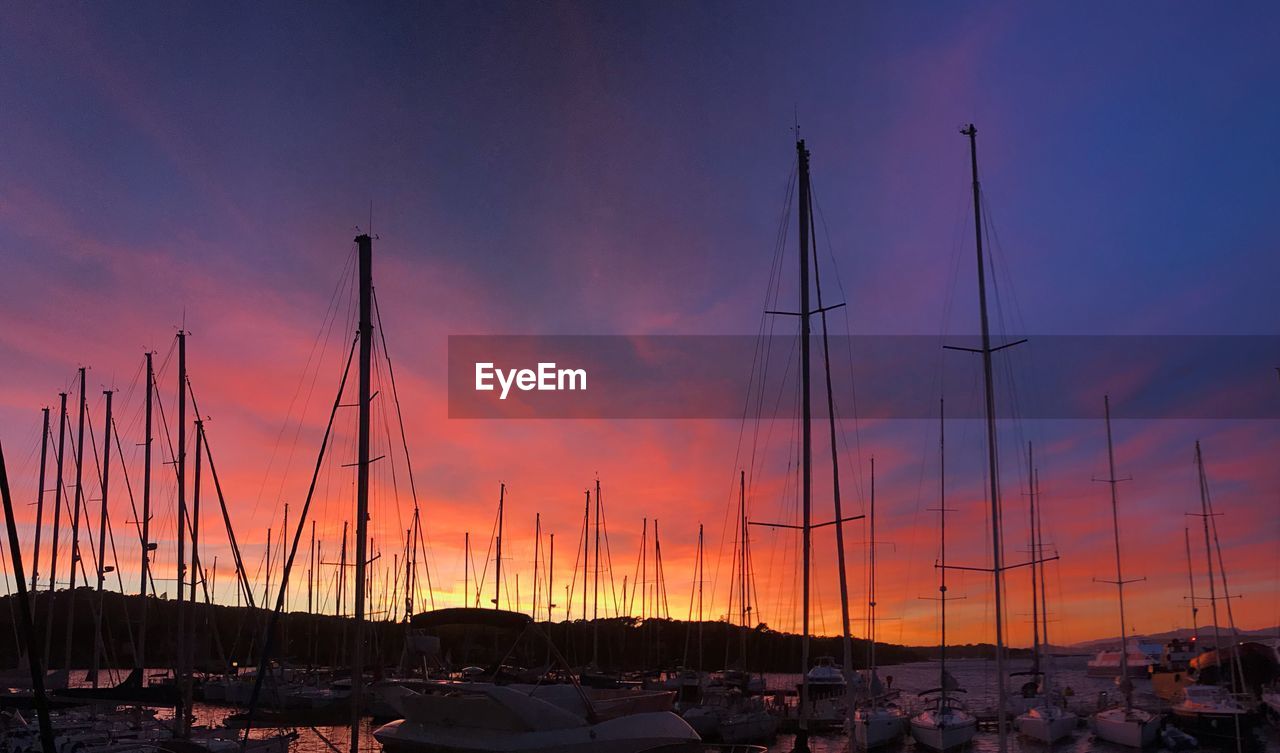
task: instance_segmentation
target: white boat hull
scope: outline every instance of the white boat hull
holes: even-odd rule
[[[1160,725],[1160,718],[1153,714],[1137,709],[1114,708],[1095,713],[1091,718],[1091,725],[1095,734],[1100,738],[1108,742],[1134,748],[1144,748],[1153,744],[1157,741]]]
[[[911,733],[914,740],[921,745],[935,751],[947,751],[957,749],[969,744],[976,732],[976,720],[971,718],[964,722],[942,726],[920,723],[919,719],[913,718],[910,725]]]
[[[900,739],[904,733],[905,719],[901,713],[885,709],[875,709],[873,710],[859,710],[854,716],[852,723],[855,744],[858,749],[869,750],[892,743]]]
[[[1038,707],[1018,716],[1015,723],[1019,733],[1044,743],[1051,744],[1070,736],[1078,726],[1079,720],[1076,714],[1057,707]]]

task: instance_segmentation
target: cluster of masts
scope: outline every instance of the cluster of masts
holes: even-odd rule
[[[260,602],[256,602],[214,466],[210,445],[186,368],[186,331],[177,332],[177,407],[176,442],[170,436],[167,424],[162,428],[176,480],[176,586],[178,607],[176,679],[179,692],[177,717],[180,728],[190,725],[195,638],[195,606],[200,592],[207,604],[212,602],[210,580],[200,560],[200,529],[202,493],[202,476],[207,465],[235,563],[237,601],[242,597],[249,607],[274,605],[265,631],[258,682],[260,687],[270,655],[275,624],[287,601],[290,575],[308,522],[311,533],[310,549],[305,549],[308,612],[316,608],[320,567],[336,565],[337,609],[345,616],[347,600],[346,570],[354,569],[353,615],[356,627],[351,641],[352,699],[360,699],[366,658],[366,642],[362,628],[369,615],[368,602],[371,594],[369,516],[369,466],[376,458],[370,459],[370,413],[374,302],[372,284],[371,237],[363,234],[356,239],[359,255],[360,308],[359,327],[327,426],[307,497],[292,529],[286,504],[284,530],[279,535],[280,584],[273,590],[271,533],[268,529],[265,584]],[[846,573],[844,524],[864,516],[845,516],[842,506],[836,431],[836,418],[827,335],[827,312],[843,304],[825,305],[819,280],[809,170],[809,153],[802,139],[796,143],[799,181],[799,310],[795,312],[772,312],[798,317],[800,334],[801,440],[801,525],[748,521],[745,471],[739,471],[739,497],[734,536],[734,549],[729,608],[746,628],[753,619],[754,586],[752,582],[749,525],[763,525],[800,530],[802,545],[801,675],[798,750],[807,749],[809,694],[808,669],[810,665],[811,613],[812,531],[832,524],[836,536],[845,677],[853,683],[850,599]],[[56,444],[52,439],[50,409],[44,407],[34,542],[31,547],[30,591],[40,592],[42,538],[44,533],[49,448],[57,446],[53,454],[52,515],[45,606],[43,657],[30,657],[32,666],[50,667],[55,600],[66,599],[64,667],[71,662],[77,583],[93,584],[96,597],[92,606],[95,626],[92,663],[89,678],[96,689],[106,642],[103,637],[103,602],[107,576],[115,571],[121,591],[127,590],[116,567],[107,564],[109,539],[115,551],[107,506],[111,494],[112,446],[122,455],[123,446],[112,413],[114,390],[104,390],[105,408],[100,449],[92,435],[87,408],[85,368],[78,369],[77,418],[74,432],[69,431],[68,393],[60,393]],[[971,125],[962,130],[970,147],[981,345],[977,348],[958,348],[981,356],[984,391],[986,462],[985,476],[989,482],[991,567],[960,567],[946,563],[946,524],[945,477],[940,490],[939,519],[941,536],[939,561],[942,665],[939,685],[942,701],[938,708],[945,711],[950,683],[946,671],[946,631],[947,573],[948,569],[981,570],[992,577],[995,614],[995,665],[999,698],[997,706],[1000,751],[1007,750],[1004,591],[1005,572],[1025,566],[1030,567],[1037,674],[1041,641],[1048,643],[1043,566],[1057,556],[1047,556],[1040,532],[1039,475],[1028,446],[1028,478],[1032,500],[1030,511],[1030,561],[1009,566],[1004,558],[993,360],[994,353],[1018,343],[994,344],[988,314],[981,189],[978,177],[976,129]],[[622,578],[621,601],[615,584],[599,478],[592,489],[585,490],[581,535],[576,549],[573,581],[564,585],[564,601],[557,605],[554,579],[555,535],[549,532],[545,546],[541,514],[536,515],[531,609],[535,618],[554,622],[557,607],[563,606],[565,621],[573,618],[575,598],[582,618],[597,624],[592,636],[591,666],[598,666],[601,599],[605,594],[604,615],[612,609],[614,616],[632,615],[637,590],[640,594],[640,617],[671,617],[663,566],[658,519],[654,519],[650,551],[649,518],[644,518],[640,549],[637,555],[637,578]],[[325,450],[329,446],[334,416],[340,406],[357,345],[358,349],[358,424],[356,501],[353,562],[347,559],[348,523],[343,524],[341,558],[336,564],[323,562],[322,545],[315,537],[315,520],[307,520]],[[833,520],[815,523],[813,519],[813,420],[811,360],[812,325],[815,314],[819,317],[831,451]],[[155,594],[152,555],[158,549],[151,532],[154,423],[153,407],[159,407],[162,424],[165,416],[158,395],[152,352],[145,353],[146,391],[141,511],[136,520],[141,553],[138,592],[144,597]],[[503,482],[499,490],[496,520],[491,543],[492,560],[486,554],[484,570],[476,574],[469,532],[464,537],[464,598],[466,606],[482,607],[487,586],[492,586],[492,598],[487,601],[495,608],[512,605],[512,595],[503,574],[505,510],[507,487]],[[425,551],[425,543],[415,488],[413,519],[405,534],[403,550],[394,557],[391,594],[382,596],[381,614],[389,614],[391,605],[403,594],[403,617],[407,621],[418,608],[418,563]],[[1113,583],[1117,586],[1122,640],[1127,637],[1123,595],[1125,584],[1121,564],[1116,485],[1121,479],[1117,478],[1111,442],[1110,399],[1104,399],[1106,421],[1111,494],[1115,540],[1116,575]],[[871,522],[868,556],[867,632],[870,638],[867,661],[874,672],[874,642],[876,621],[874,459],[872,463]],[[92,443],[100,493],[96,528],[90,525],[90,501],[85,494],[86,442]],[[131,636],[135,667],[140,672],[145,666],[147,633],[146,598],[138,602],[142,611],[136,637]],[[702,623],[704,604],[702,589],[703,577],[702,528],[699,524],[694,593],[690,602],[690,619],[696,602],[698,622]],[[69,562],[59,563],[59,550],[63,535],[63,510],[69,501]],[[69,435],[71,439],[73,492],[68,494],[65,482]],[[91,551],[92,572],[86,570],[81,551],[83,534]],[[60,566],[65,566],[67,590],[59,596],[56,591]],[[1198,442],[1195,453],[1201,476],[1202,497],[1208,500]],[[1212,510],[1206,504],[1201,514],[1205,522],[1207,548]],[[945,476],[945,445],[939,437],[940,475]],[[194,456],[187,458],[187,429],[193,428]],[[351,751],[357,751],[359,723],[352,723]],[[515,606],[521,606],[519,574],[515,574]],[[1121,651],[1122,678],[1127,674],[1125,649]],[[133,491],[126,474],[126,490],[133,505]],[[188,399],[191,403],[192,427],[188,427]],[[1211,589],[1214,562],[1211,555],[1209,562]],[[10,512],[10,540],[16,541]],[[493,578],[489,583],[488,563],[493,562]],[[1197,607],[1193,594],[1192,613],[1194,622]],[[608,583],[602,582],[602,573],[608,573]],[[1126,710],[1132,704],[1126,692]],[[5,502],[9,504],[6,479]],[[15,550],[15,565],[21,565]],[[353,700],[353,715],[359,711]],[[434,594],[428,581],[428,594]]]

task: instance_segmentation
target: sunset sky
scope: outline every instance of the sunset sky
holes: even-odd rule
[[[633,577],[644,518],[658,519],[671,616],[688,616],[698,524],[706,525],[708,617],[727,609],[737,473],[754,445],[751,519],[795,521],[788,421],[744,427],[738,420],[449,420],[446,351],[449,334],[756,334],[795,154],[795,123],[812,152],[824,294],[848,305],[831,318],[838,334],[968,335],[978,331],[967,145],[957,126],[976,122],[999,292],[999,335],[1277,335],[1280,268],[1277,35],[1280,9],[1268,4],[1207,8],[1185,3],[1049,4],[519,3],[188,5],[149,1],[122,6],[68,4],[5,7],[0,16],[0,433],[25,540],[33,538],[42,409],[68,390],[74,430],[76,368],[88,365],[88,406],[100,447],[104,389],[112,388],[130,484],[140,505],[143,351],[155,350],[166,420],[176,421],[174,332],[186,326],[190,375],[244,554],[257,581],[268,529],[278,538],[287,501],[294,526],[353,333],[352,236],[373,226],[375,282],[424,521],[436,605],[462,603],[464,532],[482,569],[501,482],[508,484],[504,569],[520,575],[520,608],[530,609],[535,513],[556,537],[554,585],[561,608],[581,530],[583,490],[602,479],[615,581]],[[1199,525],[1193,442],[1202,441],[1238,626],[1251,629],[1280,625],[1280,421],[1168,419],[1114,422],[1124,553],[1132,627],[1149,633],[1189,625],[1183,526]],[[1114,594],[1110,518],[1102,401],[1177,384],[1180,373],[1155,370],[1070,386],[1096,419],[1006,421],[1000,427],[1008,559],[1026,549],[1025,441],[1035,441],[1048,543],[1062,558],[1048,567],[1052,641],[1065,644],[1118,633]],[[936,641],[936,591],[937,421],[853,419],[848,395],[841,425],[846,508],[864,512],[875,457],[880,615],[880,638],[919,645]],[[990,556],[981,423],[958,419],[947,426],[948,557],[982,567]],[[373,520],[378,579],[400,549],[413,506],[385,371],[376,381]],[[795,534],[752,530],[760,618],[776,629],[798,629]],[[313,510],[326,561],[336,560],[343,522],[353,516],[354,411],[343,410]],[[990,578],[955,575],[954,642],[992,641]],[[829,635],[840,629],[832,528],[815,534],[815,629]],[[135,518],[113,457],[110,515],[126,591],[137,589]],[[175,482],[156,442],[156,567],[172,579]],[[205,486],[202,562],[218,557],[217,600],[234,604],[227,537]],[[1027,575],[1009,573],[1012,643],[1029,644]],[[853,612],[863,614],[866,527],[849,525]],[[815,520],[831,518],[829,447],[817,442]],[[1020,390],[1036,390],[1034,349],[1005,359]],[[788,234],[780,303],[795,307],[795,220]],[[1207,592],[1203,531],[1190,530],[1198,596]],[[1280,400],[1280,381],[1272,370],[1254,378]],[[85,480],[95,540],[99,489]],[[976,359],[971,383],[945,385],[959,395],[979,388]],[[40,583],[49,575],[46,521]]]

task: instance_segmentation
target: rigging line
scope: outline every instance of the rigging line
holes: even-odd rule
[[[120,462],[135,526],[138,536],[139,545],[143,546],[142,533],[142,522],[138,513],[129,475],[127,462]],[[124,453],[120,438],[117,423],[112,419],[112,430],[115,437],[118,452],[123,459]],[[148,574],[153,596],[155,592],[154,578],[148,567]]]
[[[277,499],[283,496],[284,485],[292,465],[295,450],[300,438],[305,417],[319,377],[320,367],[323,362],[337,322],[344,283],[353,273],[356,257],[354,249],[348,256],[347,261],[337,281],[313,341],[305,364],[285,413],[285,418],[277,434],[254,504],[260,505],[274,466],[281,443],[290,424],[290,418],[305,383],[307,392],[294,429],[294,435],[277,490]],[[313,359],[316,365],[308,384],[307,373],[312,368]],[[275,522],[274,511],[268,525]],[[317,346],[321,350],[316,354]]]
[[[245,591],[246,600],[250,609],[256,608],[253,598],[252,590],[247,579],[238,543],[236,539],[220,483],[220,479],[216,471],[210,448],[207,432],[204,431],[202,445],[208,462],[210,475],[213,479],[215,492],[218,498],[219,504],[234,560],[235,567],[241,583]],[[200,415],[193,388],[189,383],[188,389],[192,402],[193,411],[196,415]]]
[[[377,290],[375,286],[372,295],[373,307],[378,331],[382,346],[382,352],[387,364],[387,371],[401,437],[411,494],[417,512],[420,506],[412,464],[410,456],[400,400],[398,394],[392,360],[388,350],[378,302]],[[429,541],[429,535],[425,538]]]
[[[765,312],[775,307],[779,295],[782,265],[788,233],[795,183],[798,173],[798,158],[792,164],[785,186],[783,205],[774,242],[770,272],[764,295],[764,303],[757,332],[757,346],[754,350],[752,367],[749,377],[747,393],[744,397],[743,415],[740,422],[735,450],[734,468],[739,468],[744,436],[746,432],[746,422],[749,415],[758,364],[767,369],[767,355],[763,363],[759,360],[761,351],[769,341],[764,338],[765,331],[772,332],[772,317]],[[734,483],[731,477],[721,528],[718,549],[720,553],[713,572],[712,587],[712,602],[717,588],[728,526],[728,516],[734,494]],[[767,372],[760,372],[762,389]],[[758,437],[758,422],[754,429],[753,437]]]
[[[242,753],[248,742],[254,716],[269,662],[275,629],[283,608],[288,579],[304,529],[315,486],[323,461],[336,414],[340,405],[358,340],[358,336],[352,340],[347,361],[321,444],[311,482],[299,519],[293,539],[293,543],[283,571],[282,579],[274,607],[270,614],[264,634],[258,669],[250,699],[241,746]]]

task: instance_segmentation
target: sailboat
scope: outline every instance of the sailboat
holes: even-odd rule
[[[1120,672],[1118,685],[1122,692],[1124,701],[1122,705],[1096,712],[1091,717],[1091,726],[1098,737],[1109,742],[1130,747],[1141,748],[1154,743],[1158,735],[1161,721],[1158,715],[1132,706],[1133,685],[1129,677],[1127,643],[1127,626],[1124,609],[1124,586],[1126,582],[1123,577],[1120,550],[1120,534],[1118,520],[1117,485],[1120,481],[1116,476],[1110,417],[1109,396],[1104,396],[1104,408],[1108,450],[1109,476],[1106,480],[1110,485],[1116,565],[1116,581],[1121,633]]]
[[[1015,718],[1015,725],[1020,733],[1044,743],[1051,744],[1070,735],[1079,725],[1078,716],[1055,701],[1052,680],[1052,661],[1049,656],[1041,657],[1040,625],[1034,631],[1033,686],[1036,679],[1040,681],[1040,692],[1034,696],[1032,706]],[[1040,498],[1038,470],[1035,469],[1029,444],[1028,453],[1031,492],[1030,499],[1031,523],[1031,560],[1033,592],[1033,620],[1043,620],[1044,647],[1049,645],[1047,607],[1044,576],[1043,545],[1039,507]],[[1038,609],[1035,601],[1037,592],[1040,600]]]
[[[947,751],[967,745],[977,731],[977,720],[953,694],[964,692],[946,669],[946,604],[948,600],[946,580],[946,547],[945,524],[947,510],[945,499],[945,458],[944,403],[940,401],[939,473],[940,487],[939,521],[940,525],[939,593],[940,615],[940,680],[937,688],[921,692],[920,697],[927,698],[926,707],[910,719],[910,733],[918,744],[936,751]]]
[[[892,743],[903,737],[906,717],[901,708],[890,702],[890,698],[878,676],[875,657],[875,609],[876,605],[875,570],[875,478],[873,457],[871,464],[870,489],[868,579],[869,584],[868,605],[868,663],[866,689],[867,700],[854,710],[851,721],[854,742],[859,749],[868,750]]]
[[[1185,686],[1175,697],[1171,708],[1173,721],[1182,729],[1196,734],[1237,740],[1245,735],[1256,725],[1259,717],[1252,702],[1246,702],[1240,687],[1243,672],[1240,664],[1239,635],[1235,634],[1231,658],[1224,655],[1218,623],[1217,601],[1218,597],[1216,579],[1221,578],[1223,590],[1222,596],[1227,602],[1228,620],[1234,634],[1235,626],[1226,585],[1226,575],[1219,545],[1217,549],[1218,569],[1217,578],[1214,571],[1214,548],[1211,544],[1211,528],[1213,543],[1217,544],[1216,523],[1212,522],[1213,512],[1200,444],[1197,440],[1195,450],[1201,508],[1209,581],[1209,596],[1214,624],[1215,654],[1229,665],[1230,687],[1219,684],[1194,684]]]

